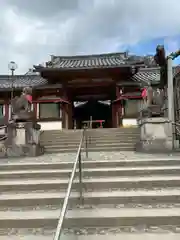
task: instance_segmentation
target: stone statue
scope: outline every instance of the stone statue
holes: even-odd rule
[[[153,95],[154,91],[153,93],[153,88],[150,86],[148,86],[147,89],[147,107],[153,104]]]
[[[147,89],[147,106],[156,105],[160,105],[162,108],[163,104],[164,96],[164,92],[163,90],[158,88],[157,89],[153,89],[150,85]]]
[[[146,86],[146,87],[142,89],[142,96],[144,103],[144,107],[147,107],[153,104],[153,88],[150,86]]]
[[[35,114],[31,111],[32,99],[32,89],[29,87],[24,88],[20,97],[16,97],[12,100],[11,104],[12,108],[12,121],[9,121],[7,125],[7,136],[3,144],[6,151],[2,153],[3,157],[8,156],[6,157],[10,157],[17,156],[15,157],[24,156],[37,156],[43,154],[44,150],[40,143],[40,133],[41,125],[36,122]]]
[[[32,97],[32,88],[28,87],[27,87],[25,88],[24,88],[20,97],[15,97],[12,101],[12,119],[16,121],[26,121],[31,120],[31,122],[34,118],[35,117],[33,112],[31,111]]]
[[[144,102],[144,107],[142,112],[141,115],[145,117],[162,116],[162,110],[164,103],[164,93],[162,89],[153,89],[151,85],[150,84],[143,89],[142,95]]]

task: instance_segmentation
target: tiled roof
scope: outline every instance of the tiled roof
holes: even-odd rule
[[[155,84],[159,82],[160,80],[160,68],[142,68],[144,69],[140,69],[132,78],[132,80],[136,81],[137,82],[141,82],[143,84],[153,83]]]
[[[14,88],[19,89],[29,86],[35,88],[39,86],[46,85],[48,83],[46,79],[43,78],[38,75],[17,75],[12,78],[11,76],[7,75],[0,75],[0,90],[5,89],[11,89],[12,87],[12,83]]]
[[[154,84],[158,84],[160,81],[160,67],[155,67],[157,68],[143,68],[139,69],[139,71],[132,77],[132,81],[133,80],[137,82],[141,82],[143,84],[141,85],[150,83]],[[174,78],[179,72],[180,74],[180,66],[178,66],[173,68],[173,74]]]
[[[152,61],[152,57],[148,56],[144,57],[129,55],[128,56],[127,52],[122,52],[124,53],[112,53],[104,54],[92,55],[72,56],[51,56],[51,61],[47,62],[45,67],[41,65],[37,66],[33,66],[37,71],[41,69],[53,69],[51,68],[64,70],[77,69],[82,69],[103,68],[107,68],[120,67],[133,65],[140,64],[144,65],[144,61],[147,63]]]

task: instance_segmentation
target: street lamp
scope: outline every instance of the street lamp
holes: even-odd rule
[[[11,118],[12,116],[12,102],[14,95],[13,97],[14,93],[14,73],[18,66],[17,65],[14,61],[11,61],[10,63],[9,61],[8,68],[11,72]]]

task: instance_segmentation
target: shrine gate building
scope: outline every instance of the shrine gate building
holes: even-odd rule
[[[66,129],[81,128],[85,124],[91,124],[92,127],[110,127],[114,128],[129,125],[135,125],[142,103],[141,93],[143,86],[147,86],[149,82],[155,85],[159,82],[160,77],[159,68],[153,60],[153,56],[146,56],[146,57],[130,55],[126,52],[121,53],[114,53],[95,55],[69,56],[51,56],[51,60],[44,65],[34,66],[34,73],[23,75],[15,75],[14,77],[2,75],[0,77],[0,114],[8,121],[11,111],[10,98],[13,85],[14,96],[20,95],[23,87],[30,86],[33,88],[33,104],[32,106],[38,121],[41,125],[43,130],[60,129]]]

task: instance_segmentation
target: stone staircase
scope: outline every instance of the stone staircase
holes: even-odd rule
[[[121,239],[128,240],[134,239],[147,240],[153,240],[160,236],[165,239],[176,240],[180,235],[180,201],[180,157],[164,157],[141,155],[140,154],[135,157],[119,157],[119,159],[98,160],[98,158],[90,160],[83,160],[83,184],[84,206],[79,205],[78,178],[78,171],[74,181],[69,201],[68,209],[64,224],[62,240],[117,240]],[[65,195],[70,174],[73,166],[73,162],[61,159],[57,162],[53,162],[53,156],[50,162],[38,162],[37,158],[33,163],[33,159],[0,164],[0,239],[3,240],[42,240],[53,240],[54,234]]]
[[[112,129],[87,129],[88,143],[88,149],[93,152],[96,151],[133,151],[135,148],[135,144],[139,136],[139,128],[116,128]],[[76,152],[80,141],[81,130],[54,130],[52,131],[46,131],[42,133],[41,138],[41,143],[47,153],[64,152]]]

